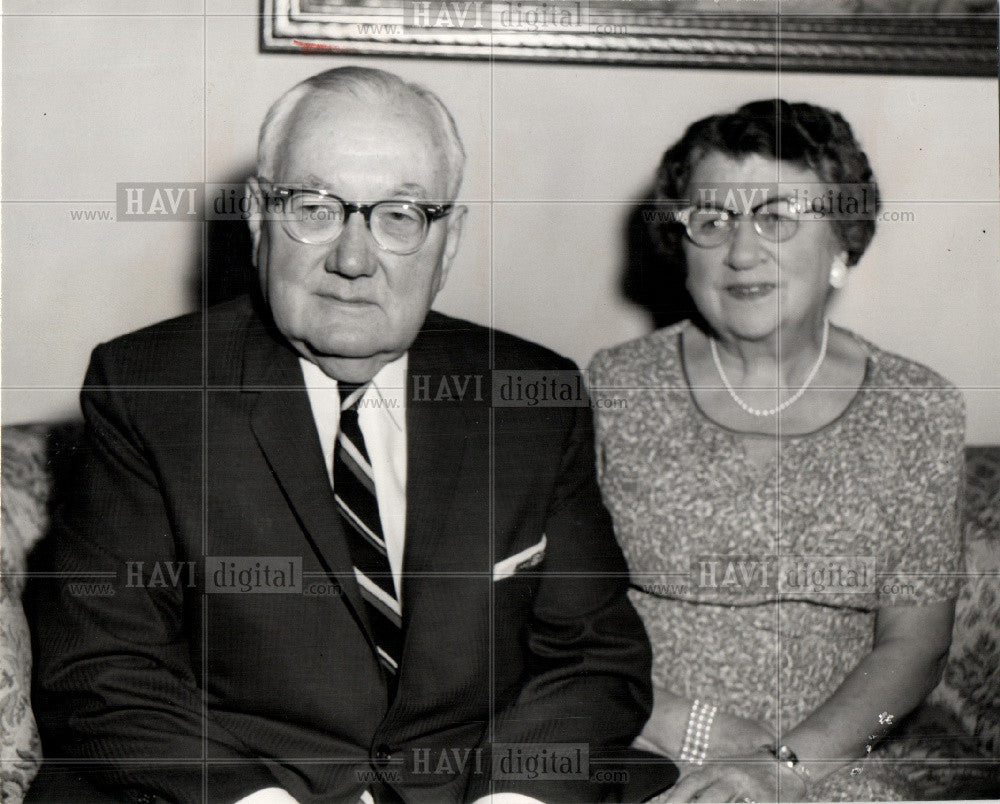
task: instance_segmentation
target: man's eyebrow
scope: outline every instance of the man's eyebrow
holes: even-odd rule
[[[315,175],[313,174],[307,174],[299,184],[313,188],[326,190],[331,192],[333,191],[333,187]]]
[[[425,197],[428,194],[426,188],[417,183],[405,183],[400,185],[393,191],[392,195],[405,195]]]
[[[385,196],[389,198],[394,197],[404,196],[412,198],[424,198],[429,195],[425,187],[419,183],[407,182],[397,186]],[[325,181],[314,174],[307,174],[301,181],[296,183],[301,186],[324,190],[336,194],[337,191],[335,186]]]

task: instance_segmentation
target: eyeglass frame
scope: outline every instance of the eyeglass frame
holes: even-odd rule
[[[768,242],[777,243],[786,242],[797,234],[803,215],[808,213],[800,201],[785,197],[778,197],[767,200],[744,212],[739,212],[721,207],[694,204],[672,211],[673,222],[683,225],[686,235],[692,243],[700,248],[714,248],[731,242],[736,232],[736,224],[743,218],[749,216],[757,234]],[[691,215],[698,210],[714,210],[724,213],[726,221],[734,220],[734,225],[728,228],[728,233],[725,239],[716,244],[711,245],[698,243],[692,235],[690,224]],[[795,229],[786,237],[779,239],[772,239],[763,232],[756,216],[758,211],[767,206],[782,201],[789,203],[793,208],[795,216],[788,219],[795,223]]]
[[[435,221],[448,215],[454,209],[454,204],[430,204],[411,199],[384,199],[368,204],[349,202],[337,195],[322,188],[284,185],[275,183],[261,177],[255,177],[262,190],[265,199],[276,196],[284,201],[294,198],[296,193],[310,193],[337,201],[343,208],[345,212],[340,231],[330,239],[318,242],[305,241],[291,231],[292,218],[282,217],[282,227],[288,236],[297,241],[307,245],[330,245],[342,235],[351,214],[360,213],[373,240],[380,249],[399,256],[407,256],[416,253],[425,243],[431,226]],[[420,211],[425,220],[424,231],[419,243],[410,251],[400,252],[391,250],[380,244],[371,229],[371,217],[376,207],[384,204],[401,204],[413,207]]]

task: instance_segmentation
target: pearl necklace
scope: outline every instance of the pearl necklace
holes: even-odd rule
[[[802,386],[790,397],[776,407],[769,409],[758,409],[750,407],[746,402],[739,397],[725,374],[718,352],[716,338],[709,337],[712,357],[723,384],[730,396],[737,405],[748,414],[758,417],[773,416],[783,411],[800,399],[812,382],[825,358],[827,351],[830,326],[829,319],[825,318],[822,342],[819,355]]]

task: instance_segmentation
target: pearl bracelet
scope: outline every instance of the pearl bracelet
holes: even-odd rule
[[[701,766],[706,758],[709,743],[711,726],[718,709],[717,705],[712,705],[699,699],[695,699],[692,704],[680,756],[680,761],[688,761]]]

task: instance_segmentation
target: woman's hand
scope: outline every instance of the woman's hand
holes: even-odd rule
[[[717,759],[747,756],[776,745],[776,735],[762,722],[719,711],[716,715],[711,728],[709,742],[706,755],[708,759]]]
[[[672,802],[757,802],[801,801],[805,798],[806,784],[796,773],[775,760],[769,753],[762,752],[752,756],[723,763],[708,764],[684,774],[670,792],[666,800]]]

